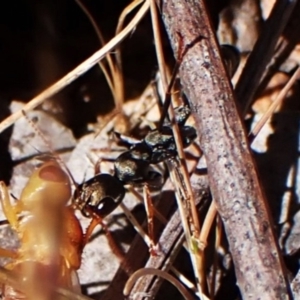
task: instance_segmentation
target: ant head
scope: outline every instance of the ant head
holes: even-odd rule
[[[44,163],[37,169],[33,172],[27,184],[23,190],[20,198],[25,209],[30,211],[38,207],[43,206],[43,209],[50,208],[54,208],[66,205],[71,196],[71,187],[69,178],[67,174],[66,174],[55,160],[51,160]]]
[[[109,174],[102,174],[97,175],[84,183],[78,186],[77,191],[76,189],[72,201],[73,207],[81,210],[82,214],[87,217],[91,217],[95,215],[101,218],[104,218],[117,208],[122,201],[125,195],[125,189],[121,181]]]

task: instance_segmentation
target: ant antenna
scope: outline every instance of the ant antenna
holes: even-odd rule
[[[37,134],[50,151],[51,155],[52,156],[56,159],[59,164],[65,169],[76,189],[78,189],[78,185],[70,171],[63,160],[61,158],[55,151],[52,147],[48,140],[45,137],[41,131],[36,124],[32,121],[24,110],[22,110],[22,113],[23,115],[27,121],[32,127]],[[39,150],[36,151],[40,152]]]

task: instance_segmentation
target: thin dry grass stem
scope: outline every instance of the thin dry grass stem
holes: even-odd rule
[[[114,81],[116,69],[112,60],[110,53],[106,53],[106,59],[108,63],[110,74],[109,73],[105,65],[102,61],[99,61],[99,66],[103,73],[106,79],[114,99],[115,99],[116,104],[117,102],[115,89],[116,87]],[[100,42],[101,46],[105,45],[105,41],[102,34],[100,29],[97,24],[95,20],[84,4],[79,0],[74,0],[77,4],[85,14],[86,15],[95,31],[98,38]]]
[[[143,239],[149,248],[150,246],[150,239],[148,235],[147,235],[134,217],[131,213],[123,203],[120,204],[120,205],[123,211],[135,229]],[[185,285],[191,289],[195,290],[196,289],[194,284],[181,274],[176,268],[172,267],[171,268],[172,272],[178,277],[180,281],[184,283]],[[154,216],[158,218],[163,224],[167,224],[167,220],[153,205],[152,209],[153,209]],[[140,202],[144,204],[143,198],[135,189],[130,186],[129,185],[128,189]],[[187,243],[182,244],[186,250],[190,251],[189,247],[188,247]],[[210,228],[207,228],[208,232]]]
[[[190,182],[189,174],[188,169],[186,163],[185,153],[184,153],[182,141],[177,124],[173,122],[172,130],[173,128],[174,137],[179,158],[180,158],[180,164],[179,168],[183,177],[183,181],[188,195],[186,199],[189,204],[189,208],[191,213],[191,220],[190,218],[191,226],[192,237],[198,240],[199,239],[200,229],[200,223],[199,221],[197,209],[195,203],[196,203]],[[175,117],[173,108],[171,108],[170,112],[171,110],[170,116],[172,120]]]
[[[149,248],[150,244],[151,246],[151,241],[149,237],[145,232],[142,227],[136,219],[131,212],[126,206],[125,204],[121,202],[120,205],[120,207],[123,211],[127,218],[130,222],[136,231],[141,237]]]
[[[173,126],[174,136],[176,144],[179,157],[181,161],[181,169],[184,179],[185,184],[189,194],[189,198],[191,206],[192,217],[193,227],[193,234],[195,238],[199,238],[200,229],[200,225],[197,211],[193,197],[193,194],[185,161],[185,155],[182,142],[177,123],[173,122]],[[162,80],[163,88],[166,93],[168,89],[167,79],[165,69],[166,64],[164,58],[162,46],[162,43],[159,26],[157,9],[156,6],[155,1],[151,1],[151,13],[156,50],[157,57]],[[170,105],[169,113],[172,120],[175,120],[174,108]],[[171,100],[172,98],[172,92],[171,94]],[[181,56],[181,53],[178,55]]]
[[[198,292],[196,287],[195,284],[188,279],[184,276],[179,271],[173,267],[170,268],[170,269],[182,284],[184,284],[187,288],[191,290],[196,294]]]
[[[167,224],[168,221],[167,220],[155,207],[154,205],[153,208],[154,215],[158,220],[164,224]],[[131,186],[129,186],[128,189],[137,199],[140,202],[144,204],[143,197],[141,197],[141,195]]]
[[[212,225],[217,215],[217,208],[216,208],[214,200],[212,200],[208,211],[204,220],[202,228],[199,239],[199,243],[202,250],[203,252],[206,247],[207,245],[208,234],[209,235]],[[209,286],[209,291],[211,299],[215,298],[214,297],[215,283],[215,274],[217,266],[216,264],[217,260],[217,253],[216,251],[214,257],[213,274],[211,282]],[[216,238],[215,245],[220,245],[220,241],[219,238],[220,234],[216,233]],[[216,230],[219,230],[218,226]],[[217,249],[219,248],[214,248]]]
[[[147,216],[148,234],[149,235],[151,244],[150,245],[150,251],[151,255],[156,255],[156,253],[154,249],[156,245],[155,246],[154,235],[154,215],[153,206],[154,208],[150,194],[149,188],[148,188],[147,184],[145,184],[143,190],[143,192],[144,204]]]
[[[142,227],[136,219],[131,212],[126,206],[124,203],[121,203],[120,206],[127,218],[130,222],[136,231],[144,241],[149,248],[152,246],[152,242],[150,238],[145,232]],[[174,267],[171,267],[171,269],[186,285],[194,287],[193,286],[193,284],[183,275]]]
[[[128,219],[147,245],[149,248],[150,246],[150,239],[138,222],[127,207],[126,207],[124,203],[121,203],[120,206],[127,217]],[[180,281],[184,283],[189,289],[192,289],[196,291],[195,285],[178,271],[175,267],[171,267],[172,272],[178,277]],[[153,205],[152,209],[155,217],[164,224],[167,224],[167,220]],[[138,201],[144,204],[143,197],[131,186],[130,186],[126,189],[136,197]],[[186,243],[182,244],[186,250],[189,251],[189,249]]]
[[[202,293],[206,288],[204,269],[204,258],[198,244],[196,247],[192,246],[194,244],[193,238],[199,242],[200,226],[197,210],[195,204],[196,203],[190,182],[188,171],[185,161],[185,155],[177,123],[172,121],[172,128],[180,162],[179,169],[182,175],[184,184],[185,186],[181,188],[186,191],[182,200],[182,193],[178,192],[175,192],[186,238],[194,270],[195,275],[197,279],[199,293]],[[154,0],[152,0],[150,4],[152,23],[158,63],[164,92],[167,93],[170,88],[167,83],[167,79],[165,69],[166,64],[163,53],[162,45],[162,41],[160,33],[157,8]],[[175,113],[172,104],[174,101],[171,93],[171,101],[169,109],[169,112],[171,120],[175,120]],[[188,202],[189,214],[187,215],[183,206],[185,201]],[[177,183],[183,181],[179,180],[171,180],[175,185],[176,190],[177,188]],[[183,52],[181,52],[179,48],[179,54],[180,60]],[[171,85],[174,78],[172,78],[170,84]],[[171,170],[172,166],[168,168]]]
[[[202,228],[199,239],[201,250],[204,250],[207,245],[207,239],[213,223],[217,214],[217,211],[214,200],[213,200],[210,205],[209,209],[204,220]]]
[[[195,275],[197,284],[197,288],[200,294],[202,294],[205,287],[206,287],[204,270],[203,265],[203,256],[201,253],[199,256],[199,246],[194,244],[191,233],[189,229],[189,215],[186,208],[186,203],[187,195],[185,187],[182,187],[182,181],[180,177],[179,170],[174,167],[173,162],[167,161],[168,168],[170,171],[170,175],[171,181],[175,183],[175,195],[177,202],[178,208],[181,218],[182,226],[184,231],[187,247],[189,252]]]
[[[115,52],[116,63],[116,67],[118,72],[116,74],[116,80],[118,84],[118,89],[120,96],[119,94],[121,104],[124,102],[124,81],[122,69],[122,63],[121,52],[120,47],[116,47]],[[119,18],[118,23],[116,29],[116,35],[118,35],[121,31],[123,27],[126,16],[134,9],[144,1],[145,0],[136,0],[132,2],[122,11],[122,12]],[[123,107],[118,107],[117,102],[116,105],[117,109],[121,109]]]
[[[116,34],[119,34],[121,31],[124,25],[125,20],[126,16],[130,13],[139,5],[143,2],[145,1],[143,0],[137,0],[133,1],[127,6],[125,8],[122,12],[119,18],[116,30]]]
[[[152,23],[155,46],[156,53],[159,69],[160,74],[164,93],[166,93],[168,88],[168,84],[166,68],[166,63],[164,57],[163,51],[162,42],[159,25],[159,19],[156,5],[155,1],[150,0],[150,7]]]
[[[153,268],[142,268],[144,269],[140,269],[130,276],[130,277],[126,283],[126,284],[123,291],[124,296],[127,297],[129,296],[132,289],[138,279],[143,276],[152,275],[158,276],[163,278],[168,281],[177,288],[177,289],[186,300],[192,300],[195,298],[194,297],[190,295],[186,288],[175,278],[166,272]],[[209,299],[205,297],[204,299]]]
[[[288,92],[297,79],[299,78],[300,74],[300,66],[299,66],[287,83],[277,96],[276,98],[270,106],[267,111],[257,123],[250,133],[249,136],[250,141],[253,142],[253,141],[262,128],[274,112],[277,107],[281,104]]]
[[[148,10],[150,6],[150,0],[146,0],[142,6],[133,18],[125,28],[116,36],[112,39],[103,47],[82,63],[55,83],[38,95],[32,99],[24,106],[23,110],[26,112],[30,111],[60,91],[90,69],[101,60],[104,58],[107,53],[113,49],[124,39],[131,33],[144,16]],[[15,113],[11,115],[4,120],[0,124],[0,133],[22,117],[22,110],[20,110]]]
[[[118,97],[119,103],[116,103],[116,108],[118,109],[122,109],[122,105],[124,101],[124,80],[122,67],[122,63],[120,46],[119,46],[115,48],[116,70],[116,75],[115,79],[116,83],[118,86],[117,93],[118,91]],[[145,0],[136,0],[132,2],[122,11],[122,12],[119,18],[119,19],[116,30],[116,35],[118,35],[121,31],[123,27],[123,24],[127,15],[135,8]]]
[[[209,288],[210,288],[209,291],[211,300],[215,299],[214,298],[215,292],[216,279],[216,275],[218,264],[218,250],[221,244],[222,232],[222,222],[219,215],[217,215],[216,220],[216,226],[215,231],[216,229],[215,236],[215,242],[214,257],[213,266],[211,282]]]
[[[150,248],[151,244],[151,240],[150,238],[145,232],[142,227],[136,219],[131,212],[126,206],[124,203],[121,203],[120,206],[127,218],[130,222],[136,231],[144,241],[149,248]],[[182,282],[191,289],[195,290],[195,287],[193,283],[189,280],[181,273],[174,267],[172,265],[170,269],[172,270],[172,271],[180,280]]]
[[[149,248],[150,248],[150,250],[153,245],[153,243],[151,239],[148,234],[146,234],[144,230],[137,220],[136,219],[131,212],[126,206],[124,203],[120,203],[120,206],[127,218],[130,222],[136,231],[144,241]]]
[[[21,290],[22,292],[26,292],[26,286],[25,284],[21,284],[21,279],[15,274],[11,271],[7,270],[4,268],[0,266],[0,281],[2,284],[6,284],[11,286],[18,290]],[[61,295],[69,299],[82,300],[92,300],[92,299],[88,297],[81,294],[76,293],[67,289],[59,287],[57,287],[56,290],[57,294]]]

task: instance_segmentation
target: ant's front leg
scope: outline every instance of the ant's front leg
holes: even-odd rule
[[[103,158],[99,158],[95,164],[94,168],[94,172],[95,176],[96,174],[100,174],[101,172],[101,164],[104,160]]]
[[[86,244],[89,240],[94,230],[97,225],[100,225],[105,234],[106,237],[109,245],[112,251],[120,261],[123,267],[126,272],[128,271],[129,273],[130,268],[127,263],[123,252],[120,247],[115,241],[113,237],[106,224],[104,223],[102,218],[97,215],[97,213],[90,211],[90,213],[92,217],[92,219],[86,230],[84,238],[84,244]]]

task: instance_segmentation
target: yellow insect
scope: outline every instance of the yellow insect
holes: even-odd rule
[[[84,237],[82,229],[72,207],[66,205],[71,197],[71,184],[68,176],[54,159],[44,163],[32,173],[16,204],[12,204],[6,185],[0,181],[0,200],[5,215],[12,229],[16,231],[20,241],[20,247],[15,251],[0,248],[0,256],[9,257],[13,260],[4,267],[12,271],[18,279],[20,290],[7,284],[3,284],[2,299],[7,300],[25,299],[44,300],[63,299],[57,293],[57,288],[61,287],[80,294],[80,287],[76,271],[80,268],[82,251],[84,246]]]

